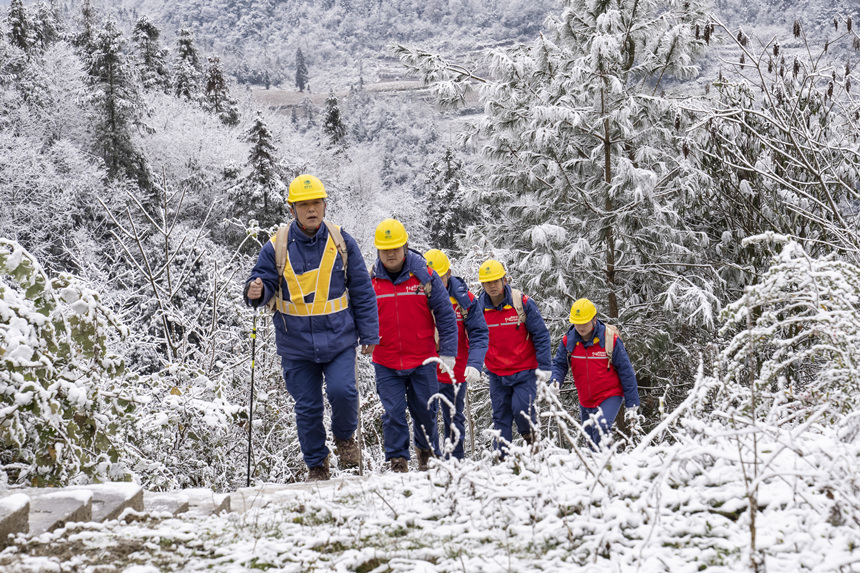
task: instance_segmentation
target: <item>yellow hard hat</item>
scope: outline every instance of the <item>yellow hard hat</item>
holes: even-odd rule
[[[575,301],[572,306],[569,321],[575,325],[587,324],[595,317],[597,313],[595,305],[588,299],[583,298]]]
[[[490,282],[503,278],[506,273],[504,266],[498,260],[490,259],[481,264],[479,270],[479,281],[483,283]]]
[[[431,249],[424,253],[424,257],[427,261],[428,266],[434,269],[440,277],[444,276],[449,270],[451,265],[447,256],[440,249]]]
[[[408,240],[408,234],[403,224],[396,220],[389,218],[381,222],[376,228],[374,242],[375,247],[380,250],[388,250],[398,248],[406,244]]]
[[[324,199],[328,196],[322,183],[317,177],[307,174],[302,174],[297,177],[290,183],[287,201],[290,205],[298,202],[316,199]]]

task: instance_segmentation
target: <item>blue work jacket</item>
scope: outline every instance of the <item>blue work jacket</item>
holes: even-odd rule
[[[273,316],[278,354],[283,357],[327,363],[347,348],[379,343],[379,329],[376,297],[361,253],[357,243],[348,233],[341,231],[348,253],[347,273],[343,273],[343,260],[339,254],[336,258],[330,282],[330,298],[339,296],[348,290],[349,304],[347,309],[327,315],[307,316],[294,316],[275,311]],[[288,234],[288,252],[290,262],[297,275],[320,267],[329,235],[327,227],[323,224],[313,236],[309,237],[300,230],[296,221],[292,221]],[[263,281],[264,291],[260,299],[252,301],[245,296],[245,303],[253,306],[266,305],[277,291],[278,283],[274,244],[270,240],[262,247],[257,261],[246,284],[245,294],[249,283],[259,277]],[[282,287],[282,295],[287,299],[289,295],[285,281]]]
[[[526,301],[522,308],[526,317],[525,326],[530,336],[531,343],[533,344],[538,365],[537,369],[549,371],[552,365],[551,340],[550,335],[543,318],[534,300],[530,297],[525,297]],[[479,309],[494,309],[500,311],[504,310],[506,306],[513,310],[512,290],[510,285],[505,285],[505,295],[499,305],[493,305],[490,296],[484,291],[476,301]]]

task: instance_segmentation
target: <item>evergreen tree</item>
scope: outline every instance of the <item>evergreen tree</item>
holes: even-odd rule
[[[296,84],[300,91],[304,93],[305,87],[309,87],[309,77],[307,65],[306,65],[304,56],[300,48],[298,48],[296,54]]]
[[[225,125],[234,126],[238,124],[239,120],[239,113],[236,100],[230,97],[228,86],[222,70],[219,57],[213,56],[208,58],[209,66],[207,70],[205,83],[206,89],[204,107],[209,111],[217,115]]]
[[[326,98],[323,123],[323,130],[328,139],[331,147],[336,147],[342,144],[347,131],[347,129],[342,120],[341,113],[337,98],[331,90],[327,100]]]
[[[168,51],[160,45],[159,40],[161,33],[145,14],[139,18],[135,25],[132,37],[136,50],[138,73],[145,89],[156,89],[168,94],[170,89],[170,75],[166,60]]]
[[[277,151],[272,133],[259,110],[252,125],[246,133],[245,139],[251,146],[247,164],[251,172],[232,192],[235,208],[242,220],[255,219],[264,230],[282,222],[286,212],[284,198],[285,189],[275,157]]]
[[[35,13],[33,17],[33,29],[34,41],[42,52],[52,44],[61,39],[64,33],[64,27],[60,15],[55,7],[44,2],[40,2],[35,9]]]
[[[82,49],[86,53],[90,53],[96,32],[96,10],[92,7],[91,0],[83,0],[80,14],[81,30],[75,36],[73,42],[77,47]]]
[[[463,201],[464,188],[463,181],[465,175],[463,163],[451,148],[446,148],[443,157],[433,162],[427,169],[425,183],[426,189],[425,210],[427,218],[426,223],[431,243],[434,247],[449,251],[458,251],[456,236],[464,235],[467,228],[477,220],[473,210],[465,205]]]
[[[140,104],[132,71],[124,52],[125,39],[114,21],[108,20],[103,28],[96,33],[90,56],[91,63],[89,73],[97,89],[95,100],[99,113],[96,126],[97,145],[111,177],[127,177],[135,181],[141,189],[150,189],[151,181],[145,158],[134,148],[131,138],[131,128],[140,122]]]
[[[491,53],[489,65],[495,79],[482,89],[487,115],[468,137],[482,140],[483,161],[479,174],[488,185],[469,194],[469,204],[486,205],[493,212],[469,233],[472,240],[500,250],[516,280],[525,280],[524,288],[539,295],[544,313],[560,332],[573,300],[585,296],[595,301],[602,315],[625,326],[625,339],[635,357],[647,355],[638,370],[644,376],[670,377],[685,367],[666,363],[672,358],[670,335],[695,320],[713,327],[715,307],[720,305],[713,293],[715,279],[700,256],[707,237],[688,226],[682,216],[683,207],[708,179],[684,157],[675,125],[681,114],[673,99],[661,95],[669,78],[691,78],[697,71],[691,61],[705,46],[693,36],[696,24],[708,22],[704,6],[693,0],[564,0],[561,13],[547,18],[547,32],[531,44]],[[448,103],[462,98],[464,84],[475,77],[471,71],[417,50],[401,49],[402,61],[415,67]],[[696,342],[686,334],[678,337],[685,348]]]
[[[8,35],[10,44],[19,48],[25,52],[29,52],[33,43],[31,24],[22,0],[12,0],[10,4],[7,17]]]
[[[200,94],[200,65],[197,50],[194,44],[193,34],[188,28],[183,28],[178,32],[177,49],[177,58],[174,71],[174,92],[179,97],[183,97],[188,100],[195,100]]]

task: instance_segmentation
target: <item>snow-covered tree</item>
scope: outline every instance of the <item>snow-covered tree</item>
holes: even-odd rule
[[[196,100],[200,93],[200,79],[201,75],[199,58],[192,31],[187,28],[183,28],[178,31],[176,58],[174,65],[173,83],[175,94],[188,100]]]
[[[309,90],[309,74],[303,53],[299,47],[296,52],[295,60],[296,62],[296,72],[295,77],[296,85],[299,89],[300,92],[303,92],[307,86]]]
[[[253,123],[246,133],[245,140],[252,145],[248,157],[248,165],[250,172],[244,180],[232,190],[236,215],[243,221],[255,219],[263,230],[282,223],[286,214],[286,190],[275,155],[277,151],[273,136],[261,112],[258,111]]]
[[[478,221],[478,217],[473,208],[464,204],[465,187],[464,182],[466,175],[463,162],[452,148],[447,146],[442,157],[436,160],[427,168],[425,183],[425,197],[424,201],[428,239],[435,247],[449,252],[458,250],[457,237],[465,234],[467,228]]]
[[[62,22],[61,17],[55,5],[42,1],[36,5],[32,18],[32,22],[34,39],[39,49],[43,52],[51,45],[61,39],[64,35],[65,26]]]
[[[30,20],[22,0],[12,0],[7,13],[6,24],[8,27],[7,35],[11,44],[26,52],[30,50],[33,44],[34,36]]]
[[[856,184],[860,173],[860,101],[851,91],[852,81],[860,86],[860,80],[849,58],[827,56],[836,53],[846,53],[850,43],[860,46],[860,37],[844,23],[845,36],[815,44],[797,23],[796,38],[775,38],[763,46],[747,37],[743,31],[732,32],[717,19],[712,35],[726,37],[739,57],[722,71],[716,81],[712,104],[700,115],[699,128],[692,132],[689,145],[714,182],[691,200],[689,215],[699,214],[695,224],[711,236],[711,256],[727,288],[737,297],[747,284],[755,282],[769,263],[769,253],[756,243],[744,243],[743,238],[769,232],[792,237],[813,257],[836,252],[856,262],[860,246],[860,187]],[[803,51],[785,49],[793,43],[804,46]]]
[[[714,278],[700,256],[707,237],[687,225],[682,215],[685,204],[708,180],[685,155],[680,131],[685,121],[678,106],[684,95],[668,93],[672,80],[692,78],[697,72],[692,59],[704,49],[704,41],[695,37],[695,26],[708,20],[701,2],[682,0],[565,0],[560,12],[546,19],[547,31],[530,44],[490,51],[488,63],[493,80],[481,80],[470,68],[415,49],[398,47],[402,61],[431,85],[443,105],[463,101],[465,89],[477,81],[487,114],[465,138],[479,148],[484,159],[477,177],[487,183],[470,194],[468,203],[489,207],[491,214],[469,232],[470,241],[499,251],[511,274],[529,292],[537,293],[543,312],[560,331],[573,300],[586,296],[596,302],[601,316],[622,324],[640,374],[658,377],[674,376],[670,347],[689,346],[694,341],[681,330],[691,323],[712,326],[719,302],[712,292]]]
[[[161,31],[151,21],[148,16],[144,15],[139,18],[135,24],[132,37],[135,47],[136,62],[140,79],[145,89],[157,89],[168,93],[170,89],[170,73],[167,63],[168,50],[162,47],[159,41]]]
[[[330,146],[335,147],[342,146],[344,138],[347,132],[347,128],[343,122],[342,116],[337,97],[331,91],[326,100],[323,112],[323,132],[328,139]]]
[[[204,106],[208,111],[217,115],[225,125],[234,126],[239,123],[239,113],[236,100],[230,96],[229,88],[221,67],[220,59],[216,56],[208,57],[209,66],[206,73],[205,82],[205,101]]]
[[[124,51],[125,39],[114,21],[108,20],[95,36],[90,55],[89,73],[96,88],[95,101],[99,111],[96,126],[97,143],[100,155],[104,160],[111,177],[126,177],[135,182],[142,189],[148,189],[151,184],[151,176],[145,159],[136,149],[132,141],[132,128],[140,122],[141,109],[139,96],[131,67]]]

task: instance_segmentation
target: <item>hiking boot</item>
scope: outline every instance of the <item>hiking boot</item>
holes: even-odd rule
[[[409,471],[408,464],[408,459],[401,457],[397,457],[390,460],[391,471],[397,473],[406,473]]]
[[[531,451],[534,453],[538,451],[539,447],[539,442],[535,439],[535,435],[531,433],[527,433],[522,435],[524,442],[531,447]]]
[[[326,481],[330,479],[329,460],[328,455],[323,461],[322,465],[309,468],[309,470],[306,478],[306,482],[322,481]]]
[[[342,440],[335,438],[335,452],[338,458],[340,466],[344,468],[353,468],[358,467],[360,459],[360,450],[354,437],[350,436],[347,440]]]
[[[428,449],[421,449],[417,449],[418,465],[418,471],[427,471],[429,468],[429,458],[434,457],[432,450]]]

